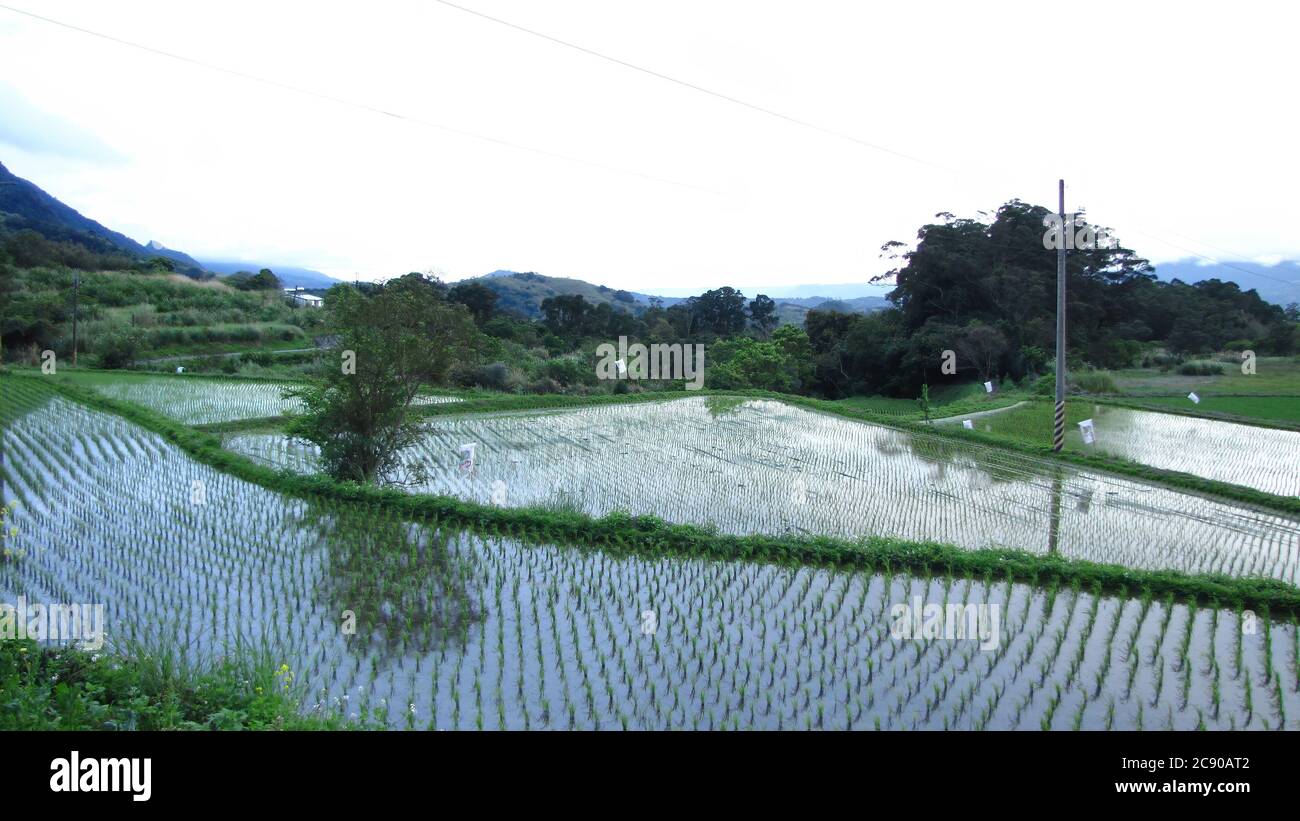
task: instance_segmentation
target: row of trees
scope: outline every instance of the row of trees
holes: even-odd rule
[[[904,243],[888,242],[882,250],[902,263],[878,280],[892,282],[893,309],[865,316],[812,310],[804,321],[816,359],[812,390],[831,397],[862,393],[915,396],[921,385],[942,379],[943,351],[954,351],[959,377],[1018,380],[1042,372],[1054,350],[1056,253],[1043,247],[1045,208],[1012,201],[1001,207],[990,222],[938,214],[940,221],[920,228],[915,249],[899,255]],[[1067,347],[1072,367],[1122,368],[1135,365],[1145,347],[1160,342],[1176,354],[1195,355],[1223,349],[1241,340],[1262,355],[1286,355],[1295,351],[1296,308],[1285,310],[1232,283],[1210,280],[1194,284],[1158,282],[1150,265],[1129,249],[1119,247],[1072,250],[1067,256]]]
[[[552,334],[570,342],[585,338],[633,336],[654,340],[685,340],[701,343],[751,332],[762,339],[768,337],[777,324],[776,302],[762,293],[747,301],[744,294],[730,287],[721,287],[664,308],[663,299],[652,299],[649,307],[638,314],[603,303],[591,304],[580,295],[564,295],[546,298],[541,304],[542,324]]]

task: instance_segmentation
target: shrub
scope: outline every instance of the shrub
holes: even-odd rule
[[[1186,362],[1179,366],[1178,373],[1185,376],[1203,376],[1222,375],[1224,372],[1222,365],[1211,362]]]
[[[582,383],[594,382],[595,377],[594,370],[577,359],[566,356],[566,358],[548,360],[544,366],[545,376],[560,385],[567,386]]]
[[[1080,391],[1093,394],[1115,394],[1119,391],[1110,372],[1103,371],[1085,370],[1072,374],[1071,380],[1075,388]]]
[[[476,369],[474,373],[474,381],[477,386],[489,389],[503,391],[512,391],[521,383],[519,377],[509,366],[502,362],[495,362]]]
[[[125,368],[131,365],[137,354],[140,344],[140,338],[137,332],[126,330],[113,333],[104,339],[99,348],[99,365],[104,368],[111,369]]]
[[[299,695],[282,685],[273,666],[260,659],[225,660],[205,667],[187,666],[178,661],[176,652],[138,648],[130,655],[94,653],[72,647],[44,647],[31,639],[0,641],[0,690],[6,694],[5,709],[0,710],[0,730],[192,730],[215,729],[284,730],[365,728],[330,717],[299,715]]]

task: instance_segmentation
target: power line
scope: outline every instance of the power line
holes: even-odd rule
[[[442,5],[606,61],[764,114],[787,122],[845,140],[913,162],[958,174],[970,172],[951,168],[883,146],[759,105],[716,91],[693,82],[669,75],[593,49],[527,27],[447,0],[435,0]],[[1217,264],[1247,274],[1290,285],[1296,283],[1219,261],[1151,234],[1133,229],[1139,233]]]
[[[583,46],[446,0],[435,0],[443,5],[615,64],[725,101],[806,128],[845,140],[916,163],[949,172],[953,169],[826,127],[759,105],[711,89]]]
[[[1,9],[97,38],[216,72],[375,114],[514,149],[533,153],[555,159],[720,196],[721,192],[687,183],[601,163],[518,143],[420,118],[391,111],[367,103],[340,97],[181,55],[6,5],[0,4]],[[828,128],[621,59],[446,0],[437,0],[440,4],[595,57],[784,121],[842,139],[916,163],[957,174],[966,173]],[[1217,265],[1289,286],[1297,283],[1218,260],[1153,234],[1136,229],[1129,229]]]
[[[721,192],[691,184],[530,146],[416,117],[387,110],[367,103],[340,97],[200,60],[121,38],[0,3],[2,9],[50,24],[180,62],[348,107],[486,142],[599,169],[634,176],[651,181],[722,196]]]
[[[1214,264],[1247,274],[1271,280],[1286,285],[1300,284],[1295,281],[1287,280],[1259,272],[1250,270],[1228,262],[1224,262],[1158,236],[1136,229],[1129,229],[1134,232],[1183,251]]]

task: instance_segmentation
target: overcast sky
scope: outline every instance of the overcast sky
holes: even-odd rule
[[[769,116],[434,2],[127,2],[0,0],[73,25],[324,96],[313,96],[160,56],[0,9],[0,162],[88,216],[143,242],[153,239],[197,257],[301,265],[343,277],[379,278],[436,268],[452,279],[502,268],[576,277],[636,290],[863,282],[889,267],[877,250],[888,239],[908,240],[938,211],[974,216],[1014,197],[1054,207],[1057,177],[1067,179],[1067,210],[1080,207],[1154,262],[1202,254],[1219,260],[1300,257],[1296,5],[1276,3],[946,3],[455,0],[461,5],[922,161],[918,162]]]

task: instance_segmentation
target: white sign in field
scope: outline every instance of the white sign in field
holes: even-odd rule
[[[1094,424],[1092,419],[1087,419],[1078,423],[1084,444],[1095,444],[1095,433]]]

